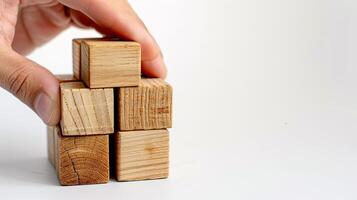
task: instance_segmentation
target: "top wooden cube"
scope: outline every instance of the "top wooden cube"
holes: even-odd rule
[[[120,39],[118,38],[109,38],[103,37],[105,38],[81,38],[73,39],[72,42],[72,53],[73,71],[73,75],[77,80],[81,80],[81,45],[82,41],[120,41]]]
[[[87,87],[92,88],[124,87],[131,86],[138,86],[139,84],[141,73],[141,49],[139,44],[135,42],[123,41],[87,40],[83,40],[81,43],[81,80],[85,83]]]

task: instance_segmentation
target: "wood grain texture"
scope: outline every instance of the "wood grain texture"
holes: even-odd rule
[[[119,181],[129,181],[153,179],[167,178],[169,173],[169,135],[167,129],[161,130],[132,131],[114,133],[115,154],[115,165],[116,179]]]
[[[59,82],[59,83],[68,82],[74,82],[79,80],[73,75],[71,74],[58,74],[56,75],[55,75]]]
[[[65,136],[86,135],[103,134],[109,134],[114,132],[114,98],[113,89],[108,88],[106,89],[89,89],[84,86],[82,82],[66,82],[60,84],[61,92],[61,122],[62,134]]]
[[[55,128],[53,127],[47,126],[47,153],[48,159],[52,165],[53,166],[55,167],[55,151],[54,153],[55,145],[54,136],[55,132],[54,134]]]
[[[52,132],[53,141],[51,142],[54,154],[54,165],[57,172],[58,178],[61,185],[75,185],[92,184],[107,183],[109,180],[109,135],[84,136],[66,137],[62,136],[60,126],[56,126],[54,127],[49,127],[49,136]]]
[[[163,80],[155,78],[142,78],[138,87],[128,87],[120,88],[116,95],[119,100],[118,113],[119,115],[117,123],[119,124],[119,130],[145,130],[154,129],[171,128],[172,124],[172,87]]]
[[[141,51],[140,46],[137,42],[121,41],[95,41],[82,41],[81,46],[81,80],[90,88],[124,87],[129,86],[136,86],[139,84],[141,73]]]
[[[72,42],[72,54],[73,70],[73,74],[76,79],[80,80],[81,76],[80,77],[81,69],[81,40],[83,39],[73,39]]]
[[[73,73],[74,77],[78,80],[81,80],[81,45],[82,41],[118,41],[121,39],[117,38],[78,38],[72,40],[72,55],[73,69]]]

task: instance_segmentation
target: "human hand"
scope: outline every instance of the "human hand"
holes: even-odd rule
[[[62,31],[72,25],[83,28],[94,28],[101,33],[105,35],[114,35],[124,39],[136,41],[141,44],[142,52],[142,72],[147,76],[164,78],[166,75],[166,68],[164,64],[161,52],[159,47],[142,22],[126,0],[12,0],[0,0],[0,86],[8,90],[36,112],[45,123],[49,125],[56,125],[59,121],[60,117],[59,98],[59,85],[57,80],[49,71],[38,64],[23,56],[27,54],[37,47],[49,41]]]

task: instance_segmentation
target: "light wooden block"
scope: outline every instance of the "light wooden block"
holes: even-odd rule
[[[57,74],[59,75],[55,75],[59,82],[59,83],[68,82],[74,82],[79,80],[72,74]]]
[[[87,89],[82,82],[66,82],[60,84],[61,94],[61,122],[62,134],[65,136],[86,135],[103,134],[109,134],[114,132],[114,93],[112,88],[102,89]]]
[[[81,43],[82,39],[73,39],[72,42],[72,54],[73,70],[73,74],[76,79],[80,80],[81,76],[80,74],[81,70]]]
[[[119,114],[117,123],[119,124],[119,130],[123,131],[126,130],[145,130],[154,129],[171,128],[172,124],[172,87],[163,80],[156,78],[142,78],[138,87],[129,87],[119,88],[119,92],[116,93],[119,104],[117,113]]]
[[[129,181],[153,179],[167,178],[169,173],[169,135],[167,129],[157,130],[133,131],[114,133],[115,163],[116,180],[120,181]]]
[[[124,87],[129,86],[138,86],[141,74],[141,51],[140,46],[137,42],[119,41],[82,41],[81,46],[81,80],[90,88]]]
[[[54,137],[54,131],[55,131],[54,127],[47,126],[47,153],[48,159],[52,165],[53,166],[55,167],[55,153],[54,151],[55,147],[54,149],[55,144]]]
[[[57,172],[58,178],[61,185],[77,185],[92,184],[107,183],[109,180],[109,136],[107,135],[84,136],[66,137],[62,136],[60,126],[56,126],[54,127],[48,127],[48,135],[53,139],[49,141],[49,151],[53,152],[50,159],[52,161]]]

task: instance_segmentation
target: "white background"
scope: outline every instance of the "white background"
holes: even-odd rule
[[[162,47],[169,70],[168,81],[174,86],[174,127],[171,131],[171,176],[167,180],[121,183],[113,181],[104,185],[65,187],[59,186],[55,173],[46,158],[46,140],[45,127],[35,114],[4,90],[0,90],[0,191],[1,199],[118,199],[273,199],[357,199],[357,34],[357,2],[353,0],[179,0],[135,0],[133,5]],[[28,56],[57,74],[71,72],[71,38],[96,36],[95,32],[70,29],[46,45]]]

